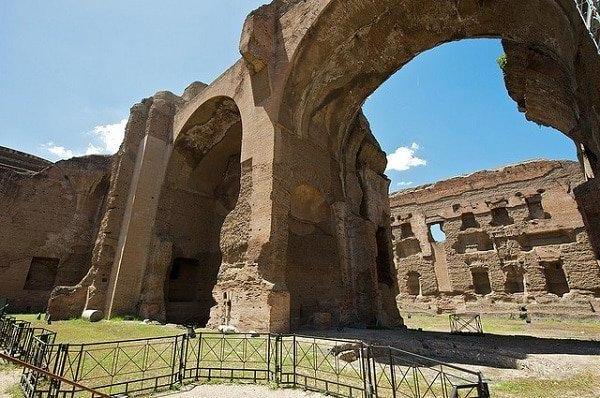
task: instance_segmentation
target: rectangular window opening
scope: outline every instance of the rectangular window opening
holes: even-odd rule
[[[55,258],[37,257],[33,257],[31,261],[30,267],[25,281],[24,290],[49,291],[53,289],[55,285],[60,259]]]

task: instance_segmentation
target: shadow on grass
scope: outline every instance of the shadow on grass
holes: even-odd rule
[[[454,334],[447,332],[408,330],[370,330],[346,329],[341,331],[309,331],[314,335],[342,338],[356,338],[372,344],[389,345],[396,348],[439,360],[440,361],[468,365],[474,365],[510,369],[520,369],[520,362],[532,354],[600,355],[600,342],[595,341],[571,339],[543,338],[528,336],[488,334]]]

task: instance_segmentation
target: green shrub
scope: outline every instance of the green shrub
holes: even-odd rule
[[[504,53],[497,58],[497,62],[500,68],[501,68],[504,72],[507,64],[507,58],[506,53]]]

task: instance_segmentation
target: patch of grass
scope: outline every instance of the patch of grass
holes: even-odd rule
[[[16,370],[17,368],[16,366],[10,363],[0,363],[0,373],[8,372]]]
[[[42,327],[57,332],[56,343],[87,343],[142,338],[159,337],[172,336],[185,333],[185,331],[181,329],[170,327],[154,325],[147,325],[137,321],[124,321],[119,318],[92,323],[81,319],[76,319],[65,321],[53,321],[50,326],[43,320],[37,320],[35,314],[15,315],[17,319],[29,321],[33,327]]]
[[[503,398],[564,398],[571,397],[575,398],[590,397],[597,397],[600,392],[597,376],[590,373],[582,373],[563,380],[535,379],[518,379],[503,381],[493,384],[492,389],[494,395]]]
[[[504,71],[506,67],[507,63],[507,55],[504,53],[497,58],[497,63],[502,70]]]
[[[598,339],[600,335],[600,321],[596,320],[579,320],[575,319],[565,320],[561,320],[538,318],[533,318],[532,323],[528,324],[523,320],[499,316],[483,315],[482,318],[483,329],[485,333],[505,335],[528,335],[537,337],[556,338],[567,338],[587,340],[591,340]],[[447,315],[439,315],[411,314],[410,318],[405,315],[405,322],[408,327],[412,329],[422,328],[424,330],[450,332],[450,324]]]
[[[18,384],[11,387],[6,391],[9,397],[12,398],[21,398],[23,397],[23,393],[19,385]]]

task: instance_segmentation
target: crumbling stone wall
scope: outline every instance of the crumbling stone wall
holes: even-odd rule
[[[52,162],[27,153],[0,146],[0,173],[5,173],[9,171],[15,172],[21,174],[34,174],[52,165]]]
[[[99,219],[105,208],[111,158],[104,156],[87,156],[58,162],[36,172],[30,168],[24,169],[24,162],[10,162],[11,166],[19,163],[19,168],[3,169],[0,173],[0,202],[2,206],[0,217],[0,296],[7,297],[12,311],[45,311],[50,293],[55,286],[75,284],[81,280],[89,268],[92,251],[99,227]],[[39,168],[40,162],[36,160],[34,166]]]
[[[572,0],[531,0],[515,2],[479,2],[471,0],[314,0],[276,0],[248,15],[240,39],[240,59],[209,85],[194,82],[180,97],[165,91],[132,106],[124,141],[111,167],[106,209],[102,216],[89,271],[77,284],[53,289],[48,306],[54,318],[78,316],[83,309],[102,309],[107,316],[130,314],[166,320],[174,312],[183,316],[187,309],[174,309],[167,299],[172,286],[177,295],[187,287],[171,283],[169,276],[205,260],[212,265],[206,279],[211,280],[219,267],[210,303],[202,302],[202,314],[212,303],[208,325],[212,327],[225,323],[243,330],[287,332],[291,327],[346,325],[401,325],[395,298],[398,290],[393,261],[396,248],[392,246],[386,159],[360,110],[362,102],[388,78],[418,54],[450,40],[483,37],[501,37],[508,58],[504,70],[508,92],[528,118],[557,128],[575,141],[587,173],[586,189],[575,190],[581,203],[598,194],[593,179],[600,166],[598,162],[600,58]],[[491,239],[476,228],[463,233],[449,220],[445,228],[463,236],[449,252],[442,245],[421,246],[427,229],[415,224],[413,231],[417,239],[407,240],[401,252],[420,269],[410,276],[411,291],[468,289],[461,267],[423,267],[413,258],[418,250],[450,263],[462,256],[480,272],[484,264],[498,264],[486,255]],[[586,239],[578,226],[567,225],[558,238],[537,227],[514,236],[528,235],[529,243],[507,238],[505,248],[537,246],[545,240],[568,246],[592,268],[596,265],[580,254]],[[235,124],[242,122],[239,161],[236,151],[212,152]],[[585,217],[594,246],[598,248],[597,207],[585,206]],[[200,171],[214,167],[217,183],[198,188],[190,185]],[[478,289],[497,289],[500,273],[495,270],[488,279],[476,272]],[[539,249],[524,251],[550,264],[557,259]],[[591,292],[582,275],[572,274],[578,290]],[[560,292],[560,266],[549,275],[555,290]],[[520,219],[526,212],[512,198],[508,205]],[[182,147],[187,145],[195,156],[179,161]],[[38,265],[45,273],[53,264],[42,258]],[[236,158],[222,174],[225,155]],[[519,289],[518,282],[511,282],[511,290]],[[437,286],[427,276],[436,274]],[[533,195],[530,206],[538,213]],[[565,248],[560,261],[568,261]]]
[[[399,305],[403,311],[419,311],[438,312],[471,310],[485,312],[515,312],[522,306],[535,313],[572,315],[591,314],[600,296],[600,269],[572,190],[585,180],[577,162],[561,161],[533,161],[492,171],[485,171],[391,194],[392,218],[396,265],[400,286]],[[440,225],[446,237],[444,242],[436,242],[429,229],[435,224]]]

